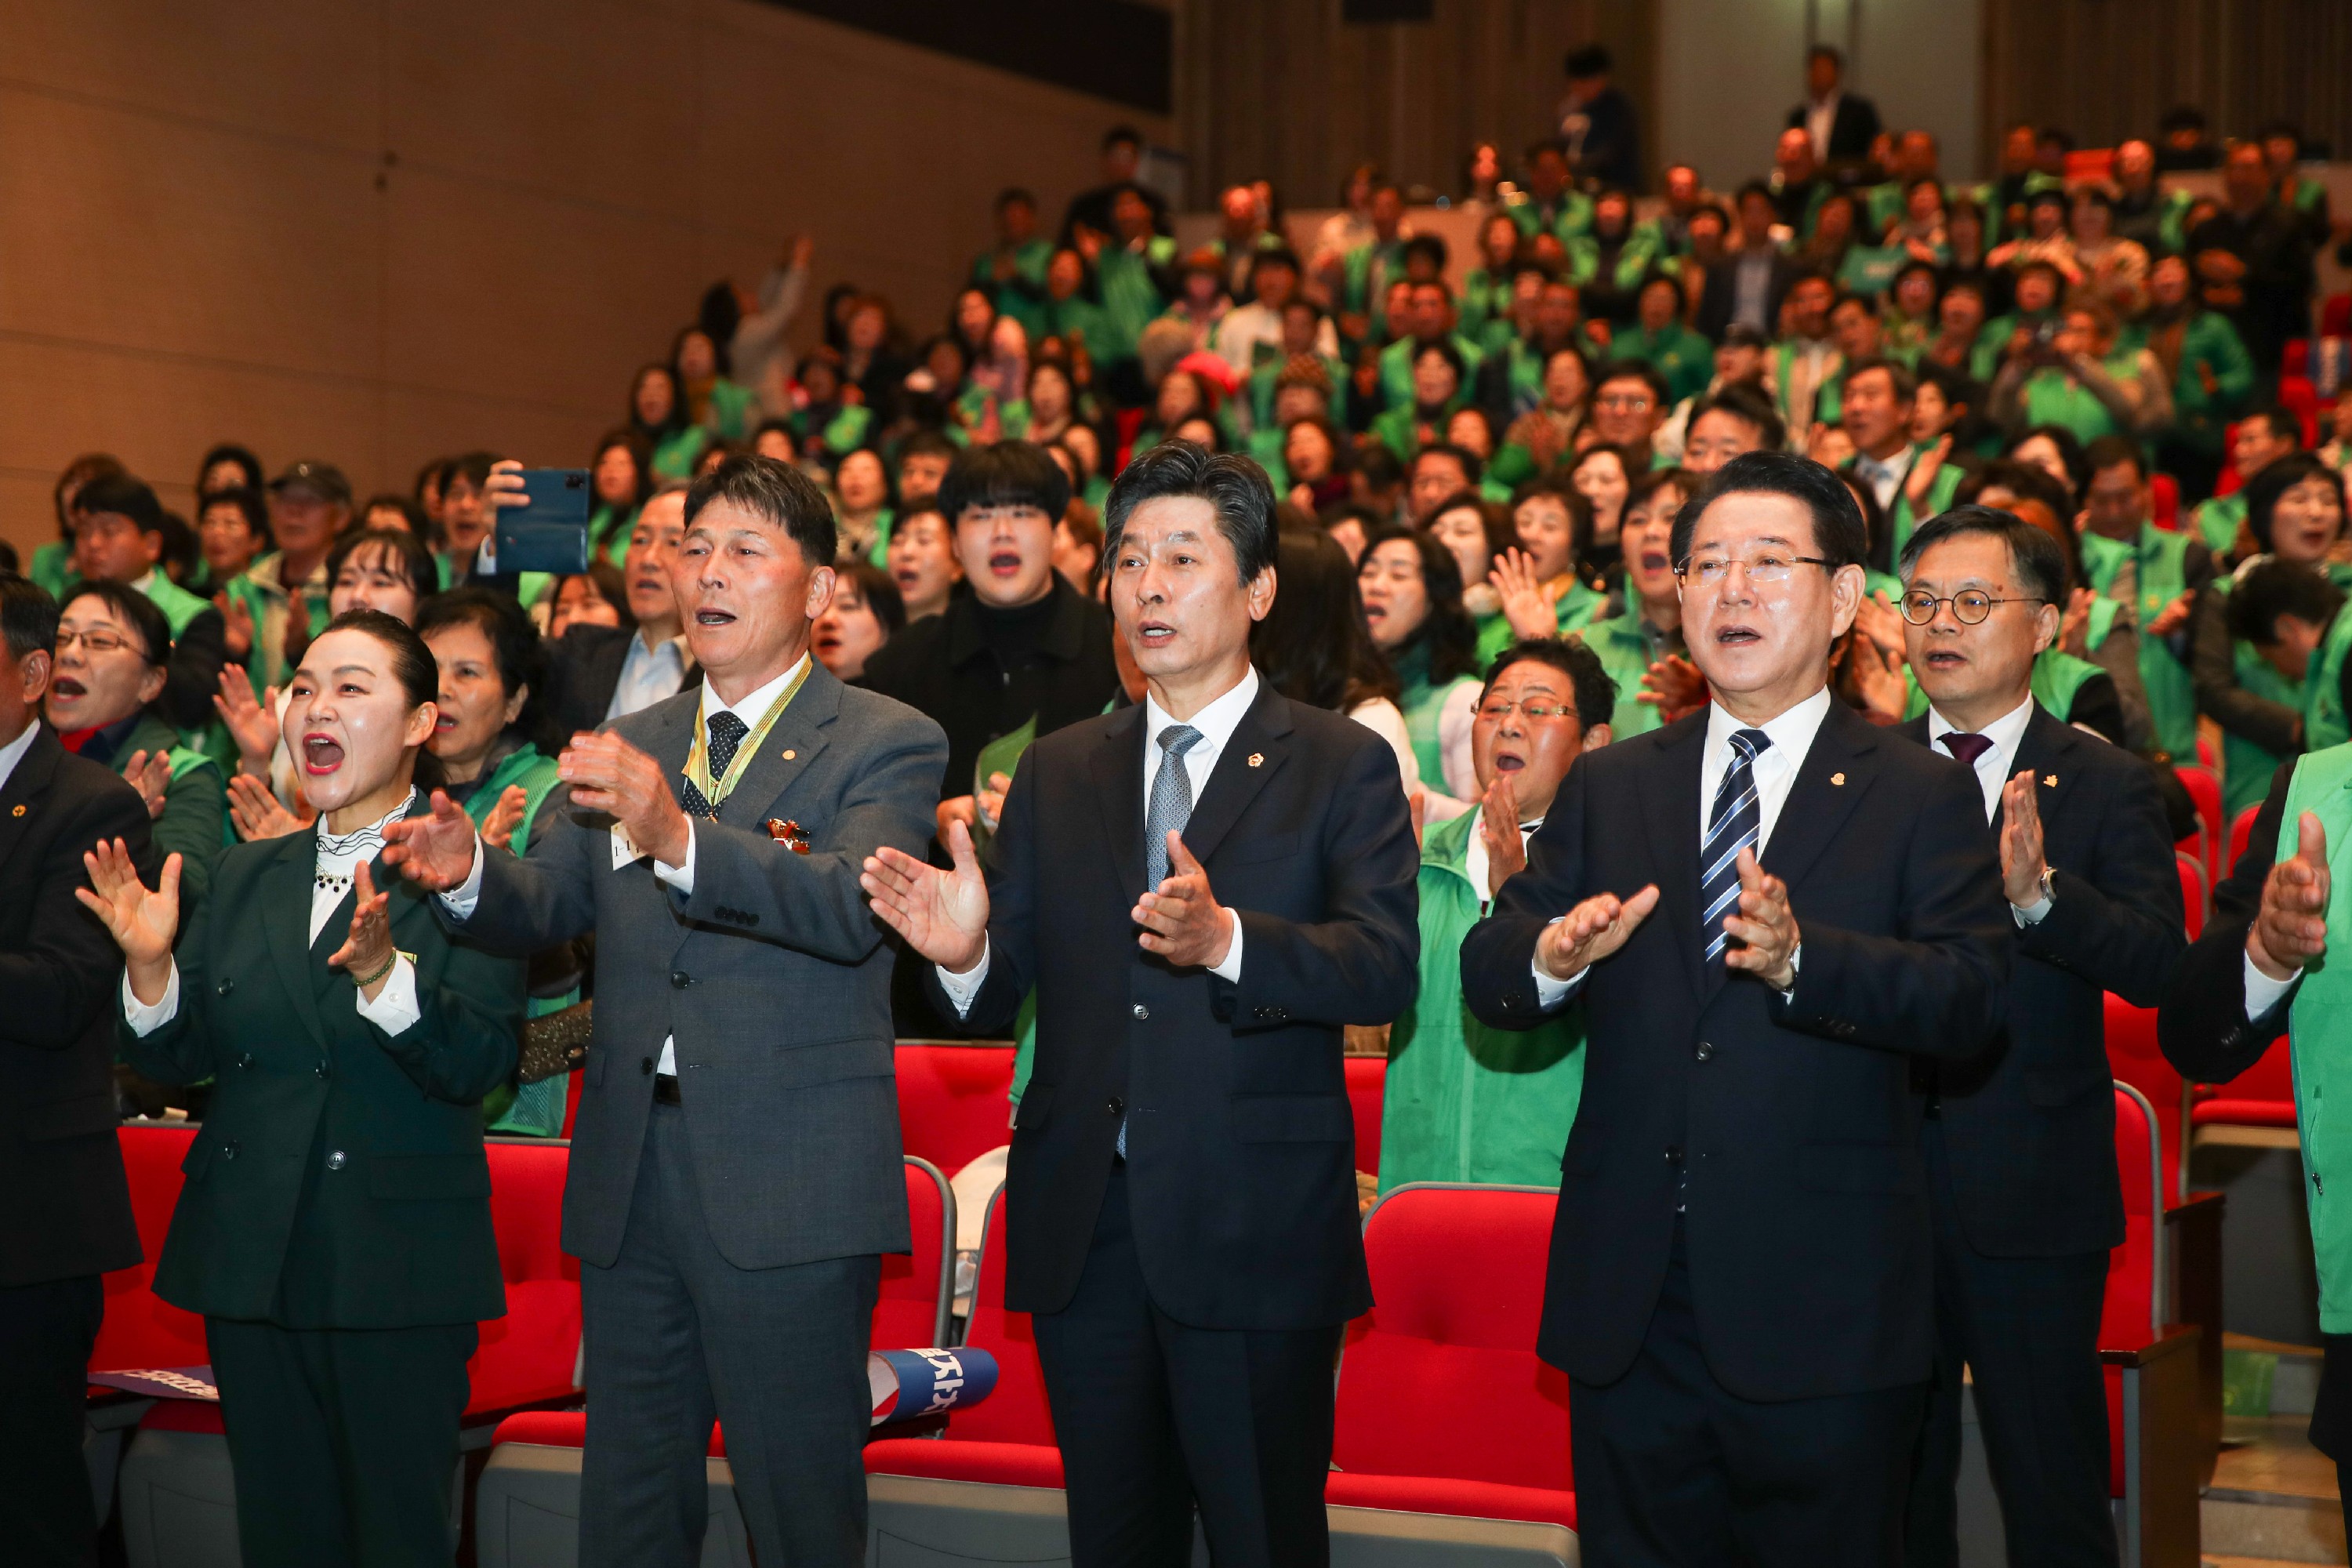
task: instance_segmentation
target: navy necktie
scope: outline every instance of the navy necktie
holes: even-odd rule
[[[710,714],[706,722],[708,733],[707,755],[708,775],[716,783],[723,778],[749,729],[734,712],[722,710]],[[689,777],[682,782],[680,805],[689,816],[716,819],[716,811]]]
[[[1753,770],[1754,759],[1773,743],[1762,730],[1742,729],[1730,735],[1731,758],[1717,792],[1702,847],[1701,930],[1709,963],[1718,958],[1730,940],[1721,922],[1735,908],[1740,889],[1737,858],[1741,848],[1756,849],[1760,835],[1760,813]]]

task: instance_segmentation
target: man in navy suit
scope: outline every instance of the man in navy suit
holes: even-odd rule
[[[1831,646],[1850,627],[1864,591],[1864,524],[1842,480],[1810,459],[1759,450],[1728,462],[1677,516],[1673,535],[1687,642],[1713,698],[1702,712],[1583,759],[1462,955],[1465,1001],[1491,1026],[1528,1028],[1581,995],[1589,1035],[1584,1094],[1567,1147],[1538,1351],[1570,1373],[1581,1542],[1594,1564],[1883,1564],[1899,1558],[1903,1498],[1934,1356],[1932,1247],[1912,1055],[1971,1056],[1993,1034],[2012,936],[1973,777],[1955,763],[1882,732],[1832,698],[1828,687]]]

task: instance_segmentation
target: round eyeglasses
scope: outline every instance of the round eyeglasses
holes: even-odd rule
[[[1938,596],[1923,590],[1912,590],[1905,594],[1899,603],[1904,618],[1914,626],[1926,626],[1933,622],[1940,606],[1949,604],[1954,618],[1962,625],[1974,626],[1986,621],[1995,605],[2010,603],[2042,604],[2052,602],[2040,596],[1996,597],[1979,590],[1964,590],[1951,596]]]

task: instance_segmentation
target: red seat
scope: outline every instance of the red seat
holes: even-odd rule
[[[1575,1527],[1567,1378],[1534,1353],[1557,1194],[1546,1189],[1411,1183],[1386,1194],[1366,1218],[1365,1241],[1376,1306],[1348,1330],[1337,1397],[1333,1471],[1325,1494],[1331,1504],[1543,1521]]]
[[[2173,531],[2178,529],[2179,510],[2179,488],[2176,477],[2166,473],[2158,473],[2151,478],[2151,517],[2156,526],[2162,530]]]
[[[2309,449],[2318,445],[2318,419],[2319,401],[2315,386],[2306,375],[2290,372],[2282,374],[2278,386],[2278,402],[2280,406],[2296,416],[2302,426],[2304,447]],[[2294,340],[2290,346],[2298,350],[2305,346],[2301,340]]]
[[[2137,1090],[2120,1083],[2116,1089],[2116,1149],[2126,1217],[2126,1240],[2111,1252],[2099,1341],[2102,1351],[2140,1349],[2161,1336],[2163,1330],[2160,1289],[2162,1203],[2157,1163],[2160,1142],[2151,1105]],[[2126,1495],[2127,1446],[2124,1440],[2121,1369],[2110,1365],[2106,1372],[2109,1396],[2112,1496]]]
[[[2116,1079],[2138,1090],[2150,1102],[2158,1124],[2160,1151],[2164,1164],[2164,1191],[2177,1202],[2185,1196],[2185,1179],[2180,1166],[2186,1141],[2181,1122],[2185,1086],[2180,1076],[2158,1047],[2157,1009],[2136,1007],[2111,993],[2105,995],[2104,1032],[2110,1070]]]
[[[2225,875],[2234,868],[2246,850],[2251,839],[2254,823],[2260,813],[2259,804],[2243,808],[2230,826],[2227,862],[2223,869]]]
[[[2324,300],[2321,311],[2319,336],[2326,337],[2352,336],[2352,292],[2331,294]]]
[[[112,1372],[205,1365],[210,1362],[203,1318],[164,1302],[152,1292],[153,1277],[183,1184],[182,1166],[194,1142],[194,1129],[184,1123],[152,1125],[125,1125],[117,1130],[144,1262],[104,1276],[105,1315],[89,1363],[91,1371]]]
[[[2283,377],[2307,377],[2309,362],[2309,340],[2297,338],[2289,341],[2284,347],[2281,370]]]
[[[2282,1129],[2296,1127],[2296,1120],[2290,1037],[2282,1036],[2256,1061],[2225,1086],[2200,1086],[2190,1111],[2192,1129],[2226,1125]]]
[[[1385,1057],[1351,1056],[1345,1058],[1346,1083],[1353,1116],[1356,1171],[1377,1173],[1379,1167],[1386,1061]]]
[[[2189,854],[2176,851],[2176,862],[2181,889],[2186,933],[2192,942],[2201,933],[2210,905],[2206,871],[2202,863]]]
[[[1015,1051],[1006,1046],[950,1043],[900,1043],[895,1053],[899,1115],[905,1153],[923,1158],[951,1177],[974,1159],[1010,1142],[1010,1091]]]
[[[2191,798],[2200,824],[2198,841],[2193,851],[2210,874],[2218,862],[2225,831],[2221,778],[2208,766],[2198,764],[2176,766],[2176,773]],[[2189,840],[2182,840],[2179,847],[2187,852],[2191,848]]]
[[[913,1253],[885,1255],[881,1260],[880,1289],[874,1315],[870,1343],[875,1350],[944,1347],[947,1343],[953,1282],[955,1229],[952,1195],[945,1176],[929,1162],[908,1155],[904,1163]]]
[[[584,1070],[575,1069],[568,1075],[566,1109],[562,1125],[562,1137],[568,1141],[573,1136],[584,1079]]]

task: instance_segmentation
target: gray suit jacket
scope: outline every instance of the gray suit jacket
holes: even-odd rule
[[[493,952],[524,954],[596,929],[595,1022],[564,1196],[564,1248],[598,1267],[616,1259],[631,1206],[663,1038],[674,1036],[683,1105],[705,1218],[719,1252],[736,1267],[762,1268],[909,1247],[894,1076],[890,951],[857,883],[862,859],[886,843],[920,858],[931,834],[947,742],[939,725],[899,702],[845,685],[817,665],[714,821],[698,820],[692,896],[657,881],[649,858],[614,868],[609,816],[569,806],[531,840],[526,858],[486,851],[479,900],[457,930]],[[675,783],[690,747],[701,693],[692,689],[606,726],[666,764]],[[806,835],[807,855],[770,836],[768,821],[793,821]]]

